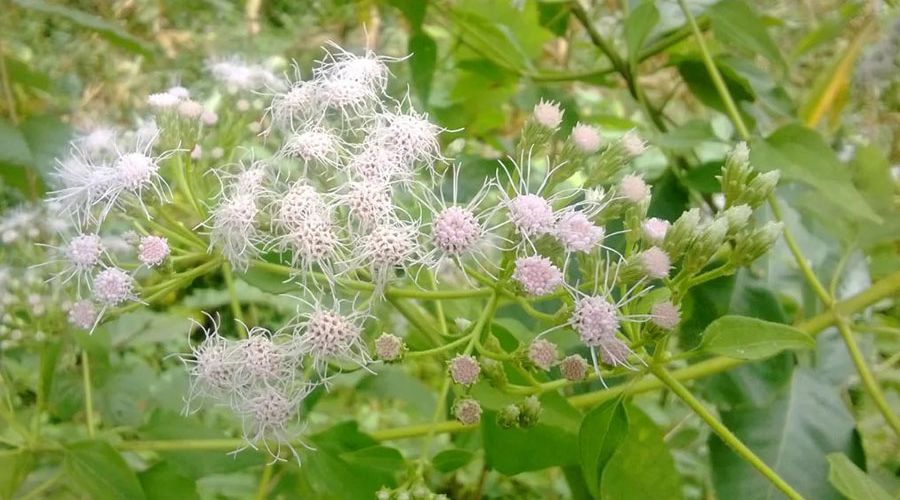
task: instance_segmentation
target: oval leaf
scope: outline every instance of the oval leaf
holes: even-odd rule
[[[703,333],[703,338],[699,350],[709,353],[747,360],[755,360],[767,358],[785,350],[802,349],[812,349],[815,345],[813,338],[807,334],[790,326],[742,316],[723,316],[709,325]]]
[[[68,476],[77,488],[86,493],[91,499],[112,499],[135,500],[144,499],[145,495],[138,478],[119,453],[106,442],[98,441],[84,441],[67,446],[65,460],[65,467]]]
[[[440,452],[433,457],[432,462],[433,467],[440,472],[447,473],[455,470],[466,465],[474,458],[474,454],[470,451],[459,449],[449,449]]]

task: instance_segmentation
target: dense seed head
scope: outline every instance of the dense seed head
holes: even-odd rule
[[[449,369],[451,377],[455,383],[466,386],[470,386],[477,382],[481,369],[476,359],[469,355],[459,354],[451,360],[449,365]]]
[[[275,437],[286,428],[294,414],[297,405],[279,390],[272,387],[261,388],[259,393],[248,398],[242,402],[242,412],[250,418],[253,437],[262,438],[268,436]]]
[[[118,268],[107,268],[100,272],[94,279],[92,288],[95,299],[100,303],[107,306],[114,306],[123,302],[132,296],[134,285],[134,280],[130,275]]]
[[[606,338],[614,336],[619,326],[619,321],[615,307],[607,300],[600,296],[589,296],[577,298],[570,320],[571,325],[580,336],[582,341],[590,347],[600,346]]]
[[[90,269],[99,264],[104,248],[100,237],[96,234],[83,234],[73,238],[65,248],[65,253],[68,260],[75,269],[80,270],[85,270]]]
[[[481,236],[482,228],[471,210],[457,206],[451,206],[441,211],[433,221],[432,234],[433,244],[447,254],[457,255],[470,249],[477,243]]]
[[[296,226],[292,232],[285,236],[295,254],[295,259],[310,263],[315,262],[321,262],[334,255],[340,243],[334,225],[325,219],[318,217],[310,217],[309,219]]]
[[[384,333],[377,338],[375,342],[375,350],[377,357],[387,362],[398,361],[401,357],[405,348],[403,341],[398,337],[392,334]]]
[[[332,134],[326,131],[318,129],[313,129],[292,134],[287,139],[283,147],[284,153],[289,156],[299,158],[305,161],[311,162],[313,161],[325,164],[334,164],[339,151],[338,139]]]
[[[340,201],[347,206],[350,216],[361,224],[367,227],[387,219],[394,210],[390,187],[383,183],[367,181],[347,182],[346,189],[340,196]]]
[[[279,346],[272,341],[267,330],[255,326],[250,332],[247,339],[240,341],[237,345],[237,350],[240,361],[240,370],[248,375],[250,381],[269,382],[276,381],[284,372],[284,357]]]
[[[194,366],[191,373],[202,388],[211,390],[217,393],[231,390],[242,381],[236,380],[237,371],[239,366],[236,347],[227,340],[216,334],[207,337],[194,352]]]
[[[534,194],[522,194],[510,200],[507,207],[510,219],[520,234],[527,237],[535,237],[551,233],[555,227],[556,219],[553,209],[548,200]]]
[[[346,318],[340,315],[337,311],[322,309],[311,313],[305,326],[304,339],[309,348],[309,352],[315,357],[333,356],[343,354],[352,348],[359,340],[361,333],[361,328]]]
[[[352,79],[337,78],[323,80],[318,83],[317,95],[327,107],[344,111],[360,109],[376,98],[371,88],[363,83]]]
[[[556,265],[548,258],[537,255],[521,257],[516,260],[516,266],[512,276],[515,281],[520,284],[528,295],[539,296],[546,295],[555,291],[563,282],[563,274]]]
[[[602,243],[605,236],[605,232],[603,228],[596,225],[587,218],[582,212],[574,211],[566,211],[559,219],[557,223],[555,233],[556,237],[563,246],[567,252],[581,252],[588,253]]]
[[[276,223],[285,231],[290,232],[300,229],[307,224],[310,219],[324,217],[328,211],[326,203],[322,196],[311,186],[302,181],[298,181],[292,185],[288,191],[281,196],[277,203]]]
[[[387,221],[377,225],[366,235],[360,241],[360,250],[375,267],[393,267],[402,265],[413,256],[418,247],[416,227],[410,224],[404,224],[397,221]]]
[[[477,400],[470,398],[463,398],[455,401],[452,407],[452,413],[457,420],[464,425],[475,425],[479,423],[482,413],[482,409]]]
[[[152,235],[150,236],[142,237],[140,241],[139,248],[138,259],[144,264],[148,266],[153,267],[160,265],[168,256],[171,251],[166,238]]]
[[[568,356],[561,361],[559,366],[561,374],[568,380],[574,382],[583,380],[586,377],[589,366],[586,360],[582,356],[575,354]]]

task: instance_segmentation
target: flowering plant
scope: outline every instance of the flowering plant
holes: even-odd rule
[[[695,493],[667,443],[684,425],[711,438],[703,452],[741,469],[742,479],[792,498],[812,496],[824,486],[799,482],[741,423],[743,401],[729,400],[727,383],[779,402],[778,385],[752,369],[776,370],[816,344],[813,335],[830,324],[838,327],[866,393],[895,432],[899,424],[851,334],[849,316],[897,290],[896,276],[844,302],[820,282],[788,226],[776,193],[782,170],[792,178],[790,140],[755,139],[703,37],[702,28],[683,1],[680,12],[737,139],[719,148],[719,161],[685,171],[687,155],[671,153],[671,173],[655,184],[645,164],[678,139],[636,81],[636,24],[660,17],[653,2],[644,2],[626,23],[627,62],[605,40],[578,1],[564,9],[611,63],[658,132],[630,126],[611,134],[550,94],[534,98],[507,141],[497,141],[475,162],[454,125],[425,112],[428,98],[403,86],[403,67],[419,67],[421,54],[382,55],[371,48],[351,50],[329,41],[316,62],[284,64],[235,57],[206,60],[206,78],[155,87],[141,99],[141,118],[126,126],[90,126],[75,135],[55,161],[44,200],[6,214],[0,234],[19,261],[0,275],[5,291],[1,347],[14,368],[2,371],[6,400],[0,460],[9,460],[12,491],[24,480],[34,456],[63,451],[63,471],[92,497],[139,497],[183,482],[196,495],[194,480],[245,467],[261,467],[256,494],[339,496],[393,499],[480,495],[488,472],[498,475],[497,495],[515,495],[517,474],[562,467],[567,495],[606,498],[674,498]],[[766,257],[782,237],[801,275],[828,310],[791,326],[773,293],[754,284],[775,265]],[[663,436],[651,407],[635,396],[662,389],[684,407],[686,415]],[[702,169],[707,184],[671,207],[671,182],[686,184]],[[16,381],[31,368],[38,374],[33,390],[16,390]],[[713,470],[716,490],[733,491],[726,472]],[[99,486],[84,477],[94,467],[112,478]],[[475,50],[502,67],[495,51],[475,43]],[[734,369],[705,386],[686,382]],[[655,468],[660,480],[650,482],[635,469]],[[866,475],[844,456],[840,470]],[[793,384],[814,384],[801,374],[787,374]],[[78,374],[51,386],[55,375],[73,370]],[[77,403],[65,399],[58,391],[79,392]],[[114,366],[141,366],[123,377]],[[55,419],[84,425],[55,428]],[[59,479],[33,487],[31,497]],[[717,416],[704,401],[720,403]]]

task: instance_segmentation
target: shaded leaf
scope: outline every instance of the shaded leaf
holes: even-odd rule
[[[155,49],[152,44],[129,33],[121,27],[102,18],[76,9],[57,4],[48,3],[41,0],[13,0],[13,3],[24,9],[49,15],[61,17],[76,25],[94,32],[114,44],[127,50],[147,56],[153,55]]]
[[[817,380],[812,372],[798,367],[784,393],[770,404],[763,407],[745,407],[720,412],[723,423],[745,444],[788,483],[805,497],[825,500],[842,498],[827,482],[828,466],[825,456],[833,452],[842,452],[853,458],[854,463],[862,460],[862,451],[855,430],[855,423],[836,388]],[[713,434],[709,441],[714,484],[718,498],[739,498],[743,500],[758,500],[776,498],[779,492],[768,481]]]
[[[705,329],[699,350],[709,353],[747,360],[763,359],[774,355],[785,350],[800,349],[810,349],[816,346],[812,337],[805,333],[792,327],[785,325],[742,316],[725,316],[716,320]]]
[[[624,23],[624,34],[629,62],[633,64],[638,61],[641,47],[642,47],[648,36],[659,21],[659,13],[654,2],[652,0],[645,1],[633,9]]]
[[[117,451],[104,441],[84,441],[67,446],[64,463],[67,475],[77,489],[87,494],[93,499],[99,500],[106,499],[139,500],[146,497],[136,475]]]
[[[137,475],[148,500],[169,500],[174,498],[188,500],[199,499],[195,482],[179,473],[179,468],[163,460]]]
[[[850,500],[888,500],[893,499],[877,482],[860,469],[844,455],[840,453],[833,453],[826,456],[830,466],[828,477],[829,482],[839,491]]]
[[[579,460],[584,481],[593,495],[599,497],[601,479],[603,470],[625,437],[628,427],[628,421],[625,409],[619,398],[605,403],[588,413],[583,419],[578,438]]]
[[[784,66],[785,62],[777,46],[765,29],[765,24],[750,5],[743,0],[725,0],[719,2],[711,7],[708,12],[714,34],[719,40],[736,48],[742,49],[751,54],[761,54],[772,62]]]
[[[411,54],[407,63],[410,65],[412,84],[424,106],[427,107],[430,95],[437,57],[437,46],[434,40],[424,32],[420,31],[414,34],[409,38],[408,45],[408,53]]]
[[[675,468],[675,462],[664,441],[662,432],[648,416],[635,406],[630,405],[626,407],[628,424],[627,434],[615,451],[602,475],[600,489],[600,498],[605,500],[640,499],[648,499],[661,500],[682,498],[680,477]]]
[[[402,456],[397,449],[379,445],[373,446],[348,452],[341,454],[341,458],[350,463],[388,472],[394,472],[399,470],[403,467],[404,461]]]
[[[19,450],[12,453],[8,453],[0,454],[0,499],[6,500],[13,498],[18,489],[29,473],[34,465],[34,457],[31,452],[24,450]]]
[[[435,469],[441,472],[446,473],[451,472],[468,464],[473,460],[475,454],[470,451],[459,449],[447,449],[436,454],[432,459],[432,464]]]

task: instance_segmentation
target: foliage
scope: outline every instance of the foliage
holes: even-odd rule
[[[900,27],[895,7],[861,1],[720,1],[412,0],[289,2],[111,2],[12,0],[0,25],[0,498],[642,498],[894,498],[900,489],[900,370],[897,147]],[[348,209],[349,165],[374,141],[405,148],[397,129],[379,128],[393,114],[414,117],[412,159],[392,155],[388,192],[397,227],[415,228],[415,253],[379,268],[380,245],[360,249],[373,228]],[[295,180],[325,194],[339,243],[332,262],[297,257],[312,233],[293,240],[278,212]],[[335,106],[338,96],[285,108],[292,89],[341,81],[339,63],[361,59],[390,69],[357,102]],[[452,253],[437,237],[438,218],[451,206],[472,211],[486,243],[477,253]],[[74,197],[77,161],[121,181],[125,156],[139,153],[154,166],[130,183]],[[330,307],[354,326],[340,355],[309,347],[312,317]],[[548,199],[553,228],[529,231],[513,204],[524,193]],[[336,132],[340,151],[312,158],[290,141],[323,125]],[[87,266],[73,266],[73,240],[96,235],[103,251]],[[221,224],[223,207],[252,194],[258,215]],[[273,372],[254,372],[244,354],[253,341],[274,353]],[[612,308],[615,326],[608,337],[597,325],[599,297]],[[261,426],[260,411],[283,408],[289,417]],[[221,365],[203,364],[204,349],[222,348]],[[209,385],[210,366],[223,372],[224,387]],[[243,182],[260,164],[265,172],[259,185]],[[234,241],[234,227],[247,228],[249,237]]]

